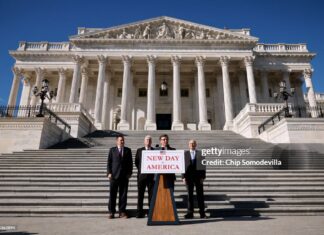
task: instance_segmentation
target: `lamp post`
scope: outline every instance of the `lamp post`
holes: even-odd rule
[[[36,85],[33,89],[33,93],[36,97],[39,96],[41,100],[41,103],[39,113],[35,116],[38,117],[44,117],[43,112],[43,107],[45,98],[48,98],[46,99],[50,100],[57,95],[53,92],[55,91],[49,91],[49,82],[47,79],[43,79],[45,80],[42,80],[42,87],[40,91],[38,93],[38,88]],[[47,93],[49,92],[49,96]]]
[[[293,96],[295,92],[295,88],[290,88],[290,94],[287,90],[286,83],[285,81],[281,81],[279,84],[279,94],[276,92],[273,94],[274,98],[279,99],[283,99],[285,103],[285,117],[291,117],[290,113],[289,115],[288,98]]]

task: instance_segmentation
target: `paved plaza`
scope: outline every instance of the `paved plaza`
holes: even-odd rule
[[[259,234],[265,235],[269,234],[284,235],[324,235],[324,216],[278,216],[276,217],[254,217],[220,218],[212,218],[204,220],[197,219],[191,220],[181,220],[181,225],[173,226],[146,226],[147,219],[137,219],[133,218],[127,219],[117,219],[109,220],[103,217],[23,217],[1,218],[0,226],[16,226],[16,230],[0,231],[0,234],[17,235],[37,234],[48,235],[54,235],[59,234],[70,235],[95,234],[99,235],[103,234],[107,234],[111,235],[116,234],[120,235],[139,234],[147,235],[152,234],[178,234],[176,235],[184,234],[188,235],[193,234],[203,234],[242,235],[246,234],[250,235]]]

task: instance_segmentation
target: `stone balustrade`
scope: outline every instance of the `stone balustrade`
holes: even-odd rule
[[[94,123],[94,119],[84,107],[79,103],[50,103],[52,104],[47,104],[48,109],[49,109],[56,113],[71,113],[80,112],[84,114],[92,123]]]
[[[306,44],[258,44],[254,49],[254,51],[259,52],[308,52],[308,50]]]
[[[59,43],[52,42],[54,43],[46,42],[27,42],[23,41],[19,43],[18,51],[69,51],[70,49],[70,43],[68,42],[57,42]]]

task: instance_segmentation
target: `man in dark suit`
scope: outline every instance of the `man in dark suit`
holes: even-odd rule
[[[148,192],[148,198],[149,204],[150,206],[153,191],[154,181],[154,174],[142,174],[141,172],[141,168],[142,152],[146,150],[154,150],[151,145],[152,145],[152,140],[151,136],[147,135],[144,139],[144,147],[137,149],[136,155],[135,158],[135,164],[138,170],[137,178],[138,188],[138,196],[137,209],[137,213],[136,218],[144,218],[145,215],[143,209],[143,205],[145,190],[147,186]]]
[[[169,138],[167,134],[164,134],[159,137],[160,145],[159,147],[155,148],[155,150],[177,150],[174,148],[170,147],[169,142]],[[173,190],[174,188],[174,182],[176,181],[176,177],[175,174],[166,174],[168,181],[171,185],[170,185]]]
[[[189,151],[185,151],[185,164],[186,170],[184,174],[182,174],[182,178],[187,187],[188,197],[188,205],[187,209],[188,209],[187,213],[184,218],[188,219],[193,218],[194,209],[193,190],[195,185],[198,203],[200,218],[206,218],[205,212],[204,197],[203,182],[206,177],[206,170],[202,163],[203,158],[200,151],[196,150],[197,144],[195,140],[189,140]]]
[[[107,176],[110,181],[110,194],[108,207],[109,213],[108,218],[112,219],[115,215],[116,211],[116,200],[118,189],[119,191],[119,218],[127,218],[126,210],[127,202],[127,195],[129,178],[131,177],[132,173],[133,166],[132,155],[131,149],[124,146],[124,136],[120,135],[116,137],[116,147],[112,147],[109,152],[108,156],[107,165]]]

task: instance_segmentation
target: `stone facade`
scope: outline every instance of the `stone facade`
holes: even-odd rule
[[[88,118],[97,129],[130,130],[153,130],[158,129],[189,130],[233,129],[233,120],[248,103],[253,104],[261,103],[270,106],[279,101],[272,97],[273,92],[279,91],[279,82],[285,80],[288,87],[296,87],[296,94],[292,102],[296,105],[305,105],[302,88],[305,81],[310,106],[317,106],[312,79],[312,68],[310,63],[315,54],[308,51],[306,44],[264,44],[258,42],[258,38],[251,36],[249,29],[234,30],[211,27],[169,17],[160,17],[109,28],[78,28],[78,34],[70,37],[68,42],[51,43],[47,42],[20,42],[17,50],[10,51],[11,56],[16,60],[13,70],[13,80],[8,105],[16,105],[20,80],[22,79],[22,93],[19,105],[36,105],[39,101],[32,93],[32,87],[41,85],[41,81],[45,78],[50,81],[50,87],[56,91],[56,97],[50,102],[55,103],[55,107],[78,104],[82,105]],[[160,89],[162,83],[167,84],[166,92]]]

